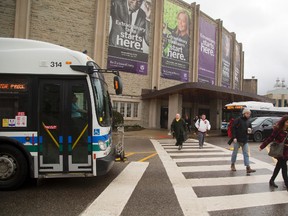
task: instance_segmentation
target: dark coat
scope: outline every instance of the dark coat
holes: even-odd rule
[[[238,118],[234,120],[232,129],[233,139],[236,138],[238,143],[239,142],[244,143],[244,144],[248,142],[248,132],[247,134],[248,128],[252,128],[251,124],[245,116]]]
[[[130,32],[129,28],[130,30],[131,26],[128,24],[129,14],[127,4],[127,0],[112,0],[111,5],[111,10],[112,26],[111,31],[109,37],[109,45],[114,46],[120,46],[116,44],[117,38],[122,36],[120,35],[126,32]],[[134,31],[133,35],[137,35],[140,37],[149,45],[149,36],[150,22],[146,20],[146,15],[144,11],[140,8],[138,11],[138,14],[134,25],[138,27],[133,29]],[[142,51],[142,46],[141,49]]]
[[[260,146],[261,149],[264,149],[267,145],[273,141],[275,141],[277,143],[282,143],[286,137],[287,136],[287,132],[283,130],[279,130],[278,128],[275,128],[270,136],[264,140],[264,141]],[[288,146],[285,145],[284,147],[283,154],[283,158],[287,160],[288,160]],[[285,141],[285,144],[288,144],[287,138]]]
[[[174,119],[171,125],[171,131],[175,133],[175,137],[177,141],[178,144],[183,145],[181,144],[185,141],[186,131],[186,124],[185,122],[182,118],[178,121],[175,120],[177,119]]]

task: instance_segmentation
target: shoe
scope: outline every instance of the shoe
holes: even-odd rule
[[[247,166],[246,169],[246,173],[252,173],[257,171],[252,169],[251,170],[250,166]]]
[[[182,145],[179,145],[178,148],[178,150],[181,150],[182,149]]]
[[[273,187],[278,188],[278,184],[277,186],[274,181],[270,180],[269,183],[270,186]]]
[[[236,171],[235,164],[232,163],[231,166],[231,171]]]

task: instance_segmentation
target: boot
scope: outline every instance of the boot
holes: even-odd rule
[[[246,168],[246,172],[248,173],[252,173],[257,171],[250,168],[252,167],[248,166]]]
[[[277,186],[274,181],[271,179],[270,178],[269,185],[272,187],[278,188],[278,184]]]
[[[231,165],[231,171],[236,171],[235,164],[233,162]]]

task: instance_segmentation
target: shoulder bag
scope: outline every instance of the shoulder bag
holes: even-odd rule
[[[275,141],[271,144],[270,145],[270,149],[268,154],[269,156],[277,158],[278,157],[282,157],[283,155],[284,147],[284,143],[287,138],[288,134],[287,134],[283,141],[280,143],[275,142]]]

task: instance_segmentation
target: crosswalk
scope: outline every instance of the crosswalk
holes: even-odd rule
[[[230,167],[231,151],[205,142],[204,149],[199,149],[197,140],[189,139],[183,146],[183,148],[180,152],[175,145],[175,140],[167,139],[162,140],[151,140],[164,166],[172,184],[179,203],[182,209],[184,215],[229,215],[233,209],[233,215],[248,215],[253,213],[246,213],[254,208],[260,208],[263,212],[265,208],[288,203],[288,194],[285,187],[280,172],[275,182],[280,186],[276,189],[271,189],[268,184],[270,178],[275,166],[250,157],[251,167],[258,172],[251,174],[246,174],[246,168],[243,164],[243,156],[239,153],[236,165],[237,172],[230,171]]]

